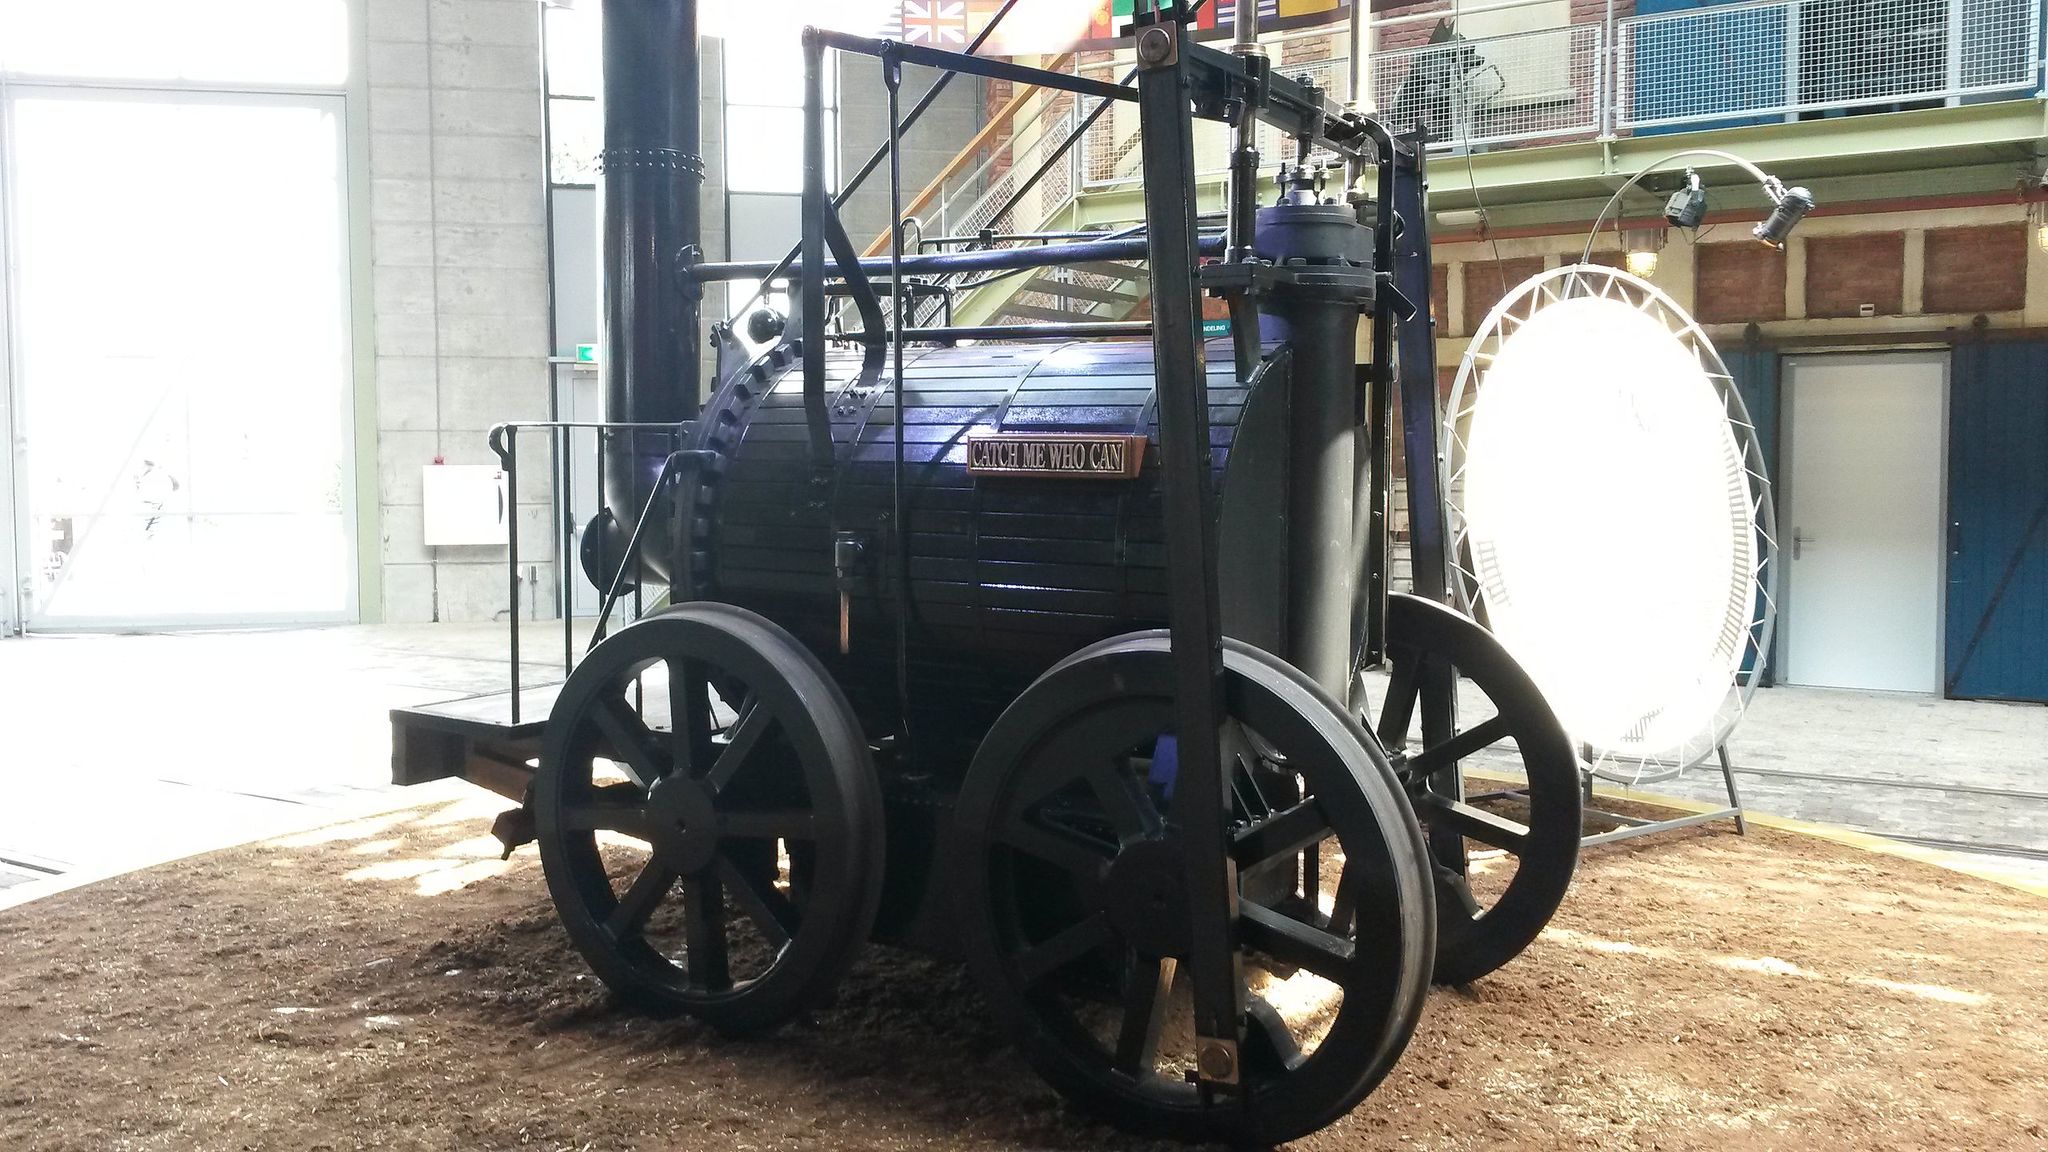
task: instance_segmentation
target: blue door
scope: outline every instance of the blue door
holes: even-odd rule
[[[1954,355],[1949,444],[1949,542],[1945,654],[1947,694],[1952,697],[2048,702],[2048,342],[1975,343],[1958,346]]]

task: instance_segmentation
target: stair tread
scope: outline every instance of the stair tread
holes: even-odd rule
[[[1135,304],[1141,299],[1140,295],[1115,291],[1107,288],[1061,281],[1046,276],[1027,281],[1022,290],[1042,292],[1046,294],[1113,304]]]

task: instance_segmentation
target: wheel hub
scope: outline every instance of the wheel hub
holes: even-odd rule
[[[686,875],[700,873],[715,862],[718,845],[717,817],[711,793],[699,782],[678,777],[664,777],[653,784],[648,793],[647,812],[657,838],[653,849],[672,867]]]
[[[1125,844],[1111,863],[1104,887],[1107,910],[1113,928],[1141,954],[1159,958],[1184,958],[1189,948],[1185,865],[1177,843],[1163,839],[1147,839]]]

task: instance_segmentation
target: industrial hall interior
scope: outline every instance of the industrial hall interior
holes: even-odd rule
[[[0,0],[0,1065],[0,1152],[898,1152],[2048,1150],[2048,0]]]

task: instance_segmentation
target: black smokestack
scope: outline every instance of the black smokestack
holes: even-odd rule
[[[678,274],[679,256],[696,252],[701,241],[700,71],[697,0],[602,0],[603,85],[602,234],[603,371],[607,422],[675,424],[695,418],[700,404],[699,299]],[[611,556],[619,556],[672,446],[667,436],[609,432],[606,437],[605,499],[620,528]],[[644,554],[656,569],[665,567],[668,551],[665,516],[650,524]]]

